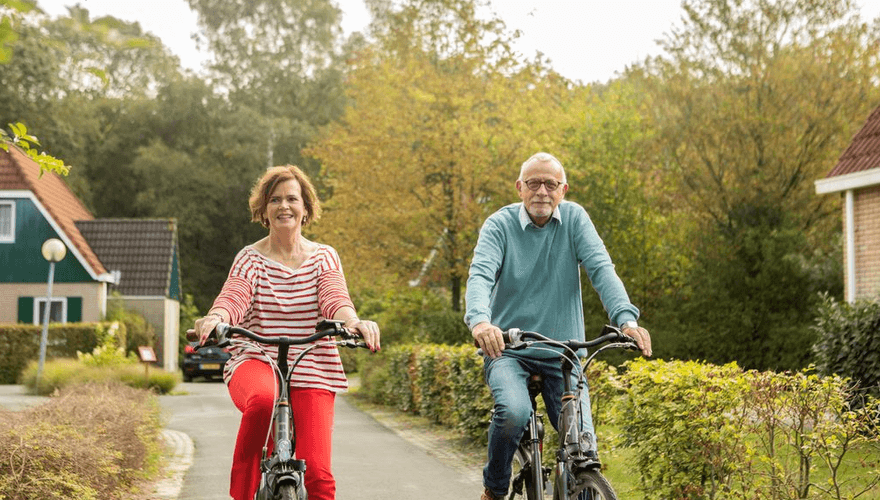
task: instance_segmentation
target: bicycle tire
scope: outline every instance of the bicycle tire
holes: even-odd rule
[[[569,486],[569,494],[567,498],[562,498],[560,493],[561,489],[558,478],[554,489],[553,500],[617,500],[618,498],[613,488],[605,477],[597,470],[590,470],[588,471],[582,471],[578,473],[575,487]]]
[[[535,469],[531,457],[531,453],[520,448],[516,450],[513,460],[511,479],[510,492],[508,498],[512,500],[518,495],[527,500],[543,500],[543,488],[542,481],[538,482],[539,487],[535,488]],[[518,492],[514,482],[521,471],[523,471],[521,488]]]
[[[278,500],[307,500],[307,495],[304,488],[297,488],[296,485],[287,483],[280,486],[278,492]]]

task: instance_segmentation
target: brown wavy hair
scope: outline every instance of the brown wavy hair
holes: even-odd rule
[[[266,211],[270,195],[278,185],[294,178],[300,184],[306,214],[303,222],[304,226],[319,219],[321,214],[321,206],[314,187],[308,177],[298,166],[289,165],[271,167],[258,179],[251,191],[249,199],[249,205],[252,216],[251,221],[259,223],[265,227],[269,227],[266,218]]]

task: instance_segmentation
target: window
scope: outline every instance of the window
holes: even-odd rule
[[[50,316],[49,323],[67,323],[67,298],[63,297],[59,298],[52,297],[51,306],[49,312]],[[34,312],[33,323],[40,326],[43,322],[43,318],[47,301],[46,297],[36,297],[34,300]]]
[[[14,243],[15,239],[15,201],[0,201],[0,243]]]

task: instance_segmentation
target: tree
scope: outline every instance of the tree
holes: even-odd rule
[[[679,308],[688,340],[686,355],[721,361],[736,359],[744,366],[759,368],[795,368],[809,360],[809,340],[803,335],[817,300],[815,293],[829,285],[813,271],[825,265],[815,259],[814,248],[833,255],[839,214],[829,197],[816,197],[812,183],[829,169],[880,95],[876,85],[880,28],[861,22],[850,0],[786,1],[717,0],[685,1],[682,26],[672,31],[661,44],[669,55],[634,68],[626,77],[643,80],[652,98],[664,174],[680,180],[679,194],[698,222],[691,239],[693,255],[686,298]]]
[[[40,118],[51,106],[48,91],[58,84],[56,59],[51,54],[47,43],[41,38],[39,30],[27,22],[24,16],[36,9],[32,2],[3,2],[0,11],[3,15],[0,21],[0,100],[5,104],[0,116],[0,123],[9,123],[9,132],[0,128],[0,148],[7,150],[11,146],[19,147],[30,157],[40,164],[41,172],[53,171],[61,175],[67,175],[69,168],[64,162],[42,150],[40,142],[20,120],[27,118],[34,128],[39,128]]]
[[[296,163],[314,175],[320,167],[301,155],[301,150],[315,134],[318,128],[339,116],[344,106],[341,71],[337,68],[342,64],[342,46],[341,11],[329,0],[186,0],[199,15],[199,24],[202,30],[199,40],[214,55],[209,74],[215,88],[226,95],[238,107],[251,107],[258,118],[251,128],[260,131],[269,164]]]
[[[329,126],[308,152],[321,161],[332,195],[318,230],[324,238],[335,242],[349,267],[356,267],[362,283],[381,281],[400,285],[438,283],[448,289],[451,308],[458,311],[469,259],[481,223],[492,210],[516,199],[513,186],[521,163],[533,153],[560,143],[554,129],[565,128],[573,118],[561,112],[572,98],[567,82],[547,70],[540,59],[528,64],[517,59],[510,46],[511,39],[499,19],[478,19],[476,3],[468,0],[410,0],[397,10],[379,10],[370,32],[377,40],[354,57],[348,79],[347,94],[351,104],[340,122]]]
[[[579,88],[578,109],[585,117],[578,125],[565,133],[565,143],[560,157],[566,169],[570,186],[565,198],[579,203],[585,207],[604,242],[633,303],[642,310],[643,318],[656,340],[657,352],[661,356],[671,343],[659,334],[669,322],[668,305],[675,302],[684,283],[684,271],[690,267],[690,256],[685,244],[690,224],[687,216],[674,202],[674,190],[667,177],[656,175],[660,168],[657,158],[655,133],[649,118],[652,103],[637,79],[619,79],[606,84]],[[607,322],[608,317],[597,295],[592,291],[588,279],[582,282],[585,309],[585,321],[589,332]]]
[[[793,1],[727,0],[689,0],[684,2],[683,27],[674,30],[660,43],[670,56],[650,61],[642,68],[651,76],[656,114],[664,151],[676,176],[680,177],[688,204],[717,225],[736,230],[736,212],[743,206],[773,205],[795,214],[801,229],[827,234],[830,197],[815,197],[812,181],[826,173],[850,139],[854,130],[880,98],[875,79],[880,67],[880,26],[871,27],[860,20],[852,0]]]

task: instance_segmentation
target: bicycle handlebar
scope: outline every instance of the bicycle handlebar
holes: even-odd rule
[[[356,342],[361,336],[342,326],[344,322],[340,321],[325,320],[316,325],[316,332],[308,337],[296,338],[287,336],[267,337],[260,335],[243,328],[220,322],[211,333],[204,345],[215,345],[219,347],[228,347],[232,341],[232,335],[239,334],[259,343],[273,345],[285,345],[289,346],[307,344],[325,337],[338,336],[344,341],[351,341],[340,345],[351,347],[368,347],[364,342]]]
[[[628,350],[640,350],[636,342],[633,338],[622,333],[621,330],[610,325],[605,325],[602,330],[599,337],[592,340],[583,342],[574,340],[561,341],[549,338],[537,332],[529,331],[524,331],[517,328],[512,328],[501,333],[505,344],[505,348],[514,350],[521,349],[528,347],[537,341],[538,342],[565,347],[576,350],[595,347],[607,343],[616,343],[625,344],[620,346]]]

